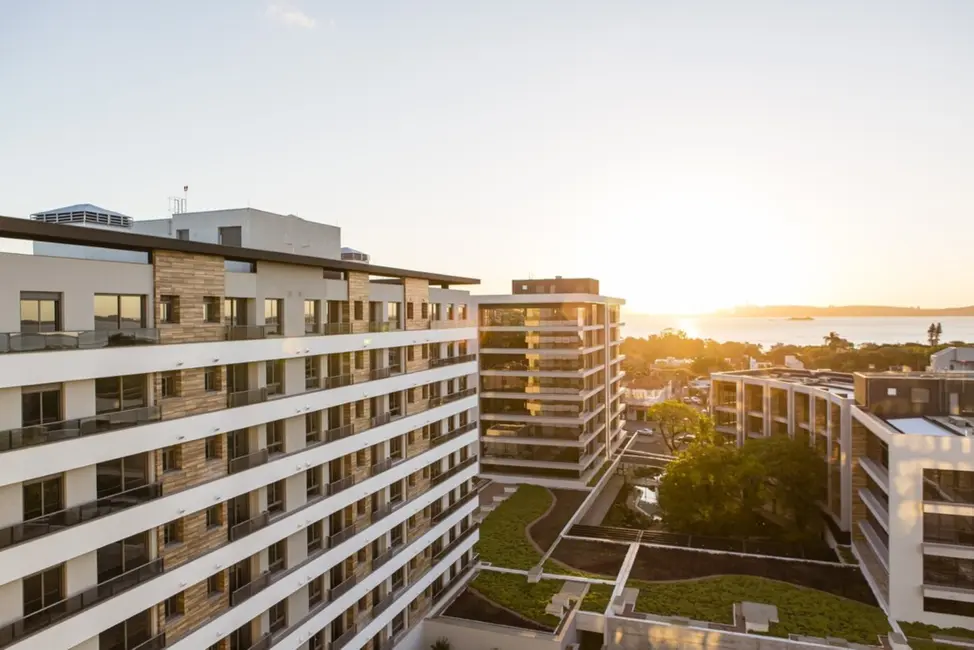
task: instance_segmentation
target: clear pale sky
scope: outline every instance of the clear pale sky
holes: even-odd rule
[[[368,251],[376,263],[481,277],[479,292],[507,292],[512,277],[589,276],[601,278],[603,293],[625,297],[634,312],[694,312],[747,303],[974,305],[974,274],[969,253],[974,237],[974,0],[654,1],[493,0],[485,1],[168,0],[164,2],[39,0],[7,3],[0,25],[0,213],[14,216],[86,201],[139,218],[165,217],[168,197],[190,185],[190,210],[254,206],[342,226],[344,244]]]

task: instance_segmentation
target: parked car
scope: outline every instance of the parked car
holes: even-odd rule
[[[642,435],[651,436],[655,434],[655,431],[649,428],[640,428],[634,433]]]

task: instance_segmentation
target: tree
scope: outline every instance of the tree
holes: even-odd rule
[[[764,481],[763,491],[767,509],[774,514],[779,522],[783,519],[790,521],[790,525],[784,532],[786,537],[797,539],[817,534],[820,515],[819,501],[824,500],[827,481],[827,471],[825,461],[814,448],[799,440],[783,436],[773,436],[766,438],[748,439],[741,451],[751,464],[759,468]]]
[[[937,345],[938,341],[938,337],[935,323],[931,323],[927,330],[927,336],[928,344],[931,346]]]
[[[830,331],[823,339],[826,346],[831,350],[842,350],[851,348],[852,346],[851,342],[843,338],[833,331]]]
[[[720,536],[746,536],[754,532],[758,521],[757,511],[761,503],[760,491],[753,488],[761,485],[759,468],[735,446],[694,445],[668,465],[660,480],[658,491],[659,512],[668,530],[681,533]]]
[[[688,446],[694,439],[704,435],[709,436],[712,429],[709,416],[686,404],[675,400],[670,400],[653,405],[647,410],[646,419],[657,424],[657,429],[664,443],[671,453],[675,454]]]
[[[707,356],[704,356],[695,358],[690,367],[690,371],[696,376],[704,375],[708,375],[714,372],[726,371],[731,369],[728,363],[722,358]]]
[[[430,646],[431,650],[451,650],[451,645],[449,641],[446,637],[439,638]]]

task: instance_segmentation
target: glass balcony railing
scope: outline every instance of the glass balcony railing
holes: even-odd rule
[[[432,397],[429,402],[429,407],[432,408],[468,397],[476,395],[476,388],[471,388],[442,396]]]
[[[436,446],[447,442],[477,428],[477,422],[471,422],[441,435],[431,438],[430,442],[431,446]]]
[[[354,426],[350,424],[345,425],[329,429],[325,432],[325,439],[327,442],[331,442],[345,438],[355,433]]]
[[[396,321],[369,321],[369,332],[383,332],[398,331],[402,329],[401,324]]]
[[[452,468],[438,474],[431,476],[431,485],[437,485],[445,481],[477,463],[477,456],[473,456],[458,464]]]
[[[270,583],[271,577],[271,572],[265,571],[256,578],[248,583],[232,591],[230,595],[230,606],[236,606],[243,602],[265,588]]]
[[[268,389],[266,387],[262,388],[249,389],[227,393],[227,404],[228,408],[233,408],[265,402],[268,396]]]
[[[94,606],[155,577],[163,572],[163,558],[158,558],[67,598],[0,627],[0,647],[16,642],[63,619]]]
[[[230,541],[235,541],[261,529],[268,525],[270,516],[268,512],[263,512],[251,518],[235,524],[231,522],[228,530],[228,534]]]
[[[466,354],[457,356],[434,359],[431,361],[430,366],[435,368],[438,367],[446,366],[475,361],[478,356],[475,354]]]
[[[123,329],[48,332],[22,332],[0,333],[0,353],[8,353],[101,348],[158,344],[160,340],[158,328],[127,328]]]
[[[350,334],[352,331],[351,323],[347,322],[332,322],[330,323],[325,323],[322,330],[323,335],[327,335]]]
[[[232,474],[247,470],[267,463],[269,458],[269,450],[265,448],[243,455],[228,459],[228,473]]]
[[[335,480],[327,485],[327,495],[332,496],[342,491],[351,487],[356,482],[352,474],[343,478]]]
[[[161,410],[159,406],[148,406],[118,411],[110,412],[82,418],[42,424],[4,431],[0,431],[0,451],[6,451],[86,436],[134,426],[149,422],[159,421],[161,417]]]
[[[233,341],[254,340],[267,338],[270,332],[269,326],[263,325],[228,325],[226,328],[226,340]]]
[[[162,495],[161,483],[157,482],[140,486],[100,498],[95,500],[0,529],[0,549],[18,544],[132,507],[156,499]]]
[[[352,385],[354,382],[352,374],[342,374],[344,375],[330,376],[325,378],[325,388],[329,389]]]

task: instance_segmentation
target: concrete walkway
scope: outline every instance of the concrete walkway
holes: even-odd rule
[[[606,515],[624,483],[624,477],[615,474],[606,484],[604,488],[587,512],[578,523],[584,525],[590,525],[595,526],[600,525]]]

